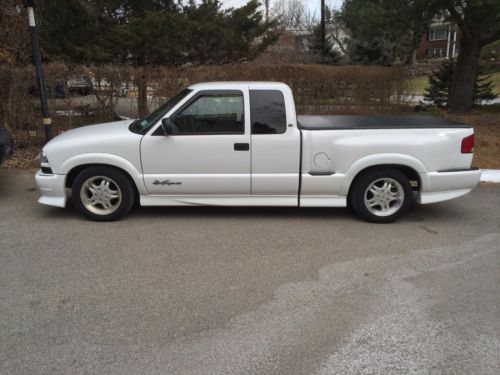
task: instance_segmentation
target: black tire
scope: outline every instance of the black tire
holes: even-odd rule
[[[395,221],[409,209],[413,200],[413,192],[409,180],[406,175],[398,170],[390,168],[378,168],[369,170],[356,178],[354,185],[348,198],[352,207],[359,216],[367,221],[375,223],[389,223]],[[372,199],[376,199],[372,192],[366,192],[373,183],[379,184],[383,184],[383,179],[395,181],[400,184],[393,183],[393,194],[399,194],[400,199],[386,204],[392,205],[383,214],[384,207],[376,204],[371,210],[365,202],[365,194]],[[378,215],[372,211],[380,211]]]
[[[102,166],[92,166],[84,169],[77,175],[72,185],[72,198],[75,206],[78,211],[89,219],[96,221],[114,221],[120,219],[128,213],[134,204],[136,197],[135,190],[129,178],[122,172],[112,167]],[[82,186],[90,179],[95,178],[97,182],[101,176],[103,180],[110,181],[111,185],[120,197],[109,200],[113,203],[112,212],[106,213],[104,206],[98,203],[94,207],[94,211],[99,211],[99,207],[103,208],[101,213],[92,212],[82,200]]]

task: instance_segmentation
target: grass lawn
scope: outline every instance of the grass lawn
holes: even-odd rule
[[[500,72],[496,72],[492,74],[491,75],[491,79],[493,82],[494,88],[494,92],[498,95],[500,96]]]
[[[423,77],[418,77],[412,80],[412,86],[413,92],[411,92],[415,95],[424,95],[425,90],[428,86],[428,77],[426,76],[421,76]]]
[[[425,90],[428,86],[428,77],[426,76],[422,76],[414,79],[412,81],[413,94],[416,95],[423,95],[425,91]],[[494,92],[498,95],[500,96],[500,72],[496,72],[492,74],[491,75],[491,80],[493,81],[494,87]]]

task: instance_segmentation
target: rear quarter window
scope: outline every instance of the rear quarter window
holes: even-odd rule
[[[250,90],[250,111],[252,127],[252,134],[281,134],[286,132],[286,114],[284,97],[282,92],[278,90]]]

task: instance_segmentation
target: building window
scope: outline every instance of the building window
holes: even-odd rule
[[[430,48],[432,49],[428,49],[427,52],[429,57],[446,57],[447,53],[447,49],[445,48]]]
[[[429,31],[429,41],[446,40],[448,36],[448,28],[440,27],[442,28],[431,28]]]

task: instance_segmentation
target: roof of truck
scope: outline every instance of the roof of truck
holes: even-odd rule
[[[249,86],[265,86],[270,88],[273,87],[289,87],[285,83],[279,82],[257,81],[217,81],[213,82],[206,82],[194,84],[189,86],[190,89],[208,89],[213,88],[213,86],[229,88],[233,88],[238,87],[242,85]]]

